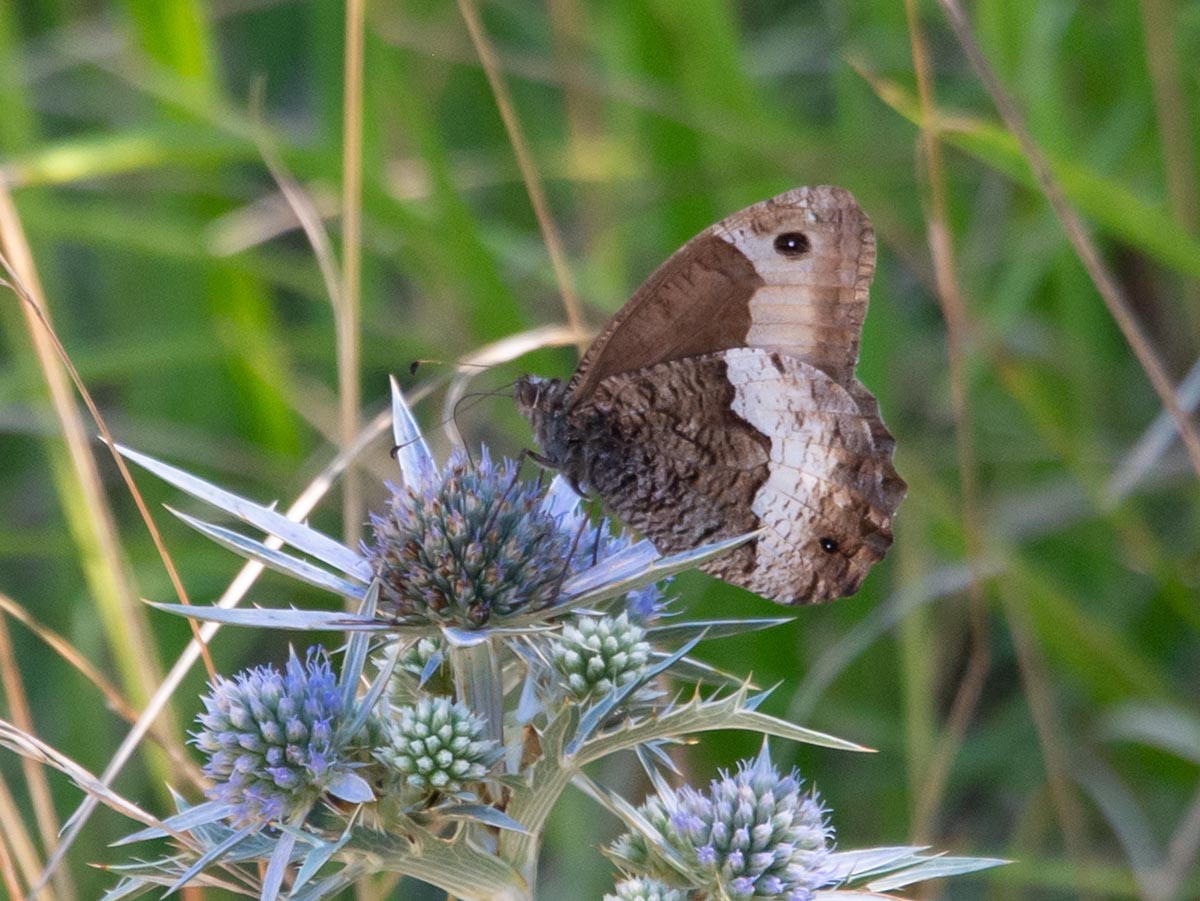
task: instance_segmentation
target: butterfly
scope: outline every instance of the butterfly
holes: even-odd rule
[[[786,605],[817,603],[853,594],[893,541],[892,519],[907,487],[891,463],[895,441],[882,422],[876,399],[854,376],[876,254],[873,226],[848,190],[830,186],[797,188],[737,212],[694,237],[654,272],[592,342],[569,381],[524,375],[515,385],[516,406],[531,423],[542,464],[560,471],[581,493],[594,493],[624,522],[646,535],[663,554],[753,532],[756,538],[702,567],[714,576]]]

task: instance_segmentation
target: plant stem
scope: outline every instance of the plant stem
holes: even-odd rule
[[[453,645],[447,651],[454,678],[457,699],[486,721],[487,737],[503,744],[503,682],[493,640],[490,639],[471,646]]]

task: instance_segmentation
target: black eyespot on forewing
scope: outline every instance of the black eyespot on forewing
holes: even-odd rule
[[[822,550],[829,554],[832,554],[838,551],[839,547],[838,542],[831,538],[827,537],[823,537],[819,539],[819,544]]]
[[[805,255],[811,248],[811,244],[807,235],[801,232],[787,232],[777,235],[774,241],[774,249],[782,256],[793,258]]]

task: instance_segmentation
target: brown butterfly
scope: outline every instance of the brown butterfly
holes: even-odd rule
[[[569,382],[525,376],[516,383],[517,408],[531,421],[543,464],[561,471],[579,489],[596,493],[625,523],[647,535],[661,553],[671,553],[755,531],[760,537],[703,567],[711,574],[783,604],[817,603],[853,594],[892,542],[891,520],[907,488],[891,464],[894,441],[881,420],[876,399],[854,376],[876,254],[873,228],[851,194],[840,187],[798,188],[738,212],[697,235],[664,263],[611,320],[589,348]]]

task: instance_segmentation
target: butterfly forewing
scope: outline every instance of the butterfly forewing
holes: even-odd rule
[[[867,294],[875,263],[875,239],[869,220],[846,189],[823,186],[795,189],[736,213],[693,238],[655,271],[607,325],[584,356],[568,388],[575,401],[582,401],[604,377],[668,361],[743,346],[780,350],[826,370],[837,379],[852,375],[867,307]],[[794,253],[778,241],[791,236],[805,247]]]

